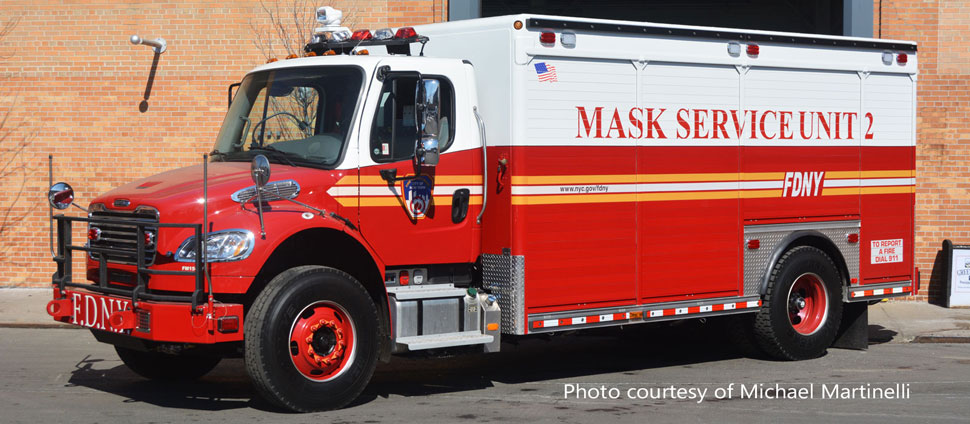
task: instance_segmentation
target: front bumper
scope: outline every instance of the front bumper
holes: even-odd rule
[[[47,311],[56,321],[157,342],[205,344],[239,341],[243,340],[243,308],[242,304],[204,303],[195,309],[188,303],[141,301],[134,305],[130,298],[103,295],[82,289],[68,289],[63,291],[54,287],[54,300],[48,303]]]
[[[167,271],[147,268],[142,258],[146,255],[145,241],[137,236],[135,249],[126,250],[74,245],[71,240],[73,221],[96,225],[111,222],[103,219],[80,218],[58,215],[53,217],[57,224],[57,270],[52,277],[54,293],[53,299],[47,306],[47,312],[57,321],[152,341],[203,344],[209,344],[242,340],[243,328],[243,308],[241,304],[224,303],[212,300],[212,290],[206,280],[200,257],[190,271]],[[96,284],[72,282],[73,253],[78,251],[98,254],[98,279]],[[134,284],[115,284],[109,281],[108,258],[126,255],[137,258],[134,265]],[[149,289],[148,279],[167,276],[193,277],[194,285],[191,292],[160,292]],[[176,224],[129,220],[125,224],[136,229],[135,234],[141,234],[146,227],[163,228],[168,227],[189,228],[195,231],[196,251],[202,251],[202,224]]]

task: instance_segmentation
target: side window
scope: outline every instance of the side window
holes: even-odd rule
[[[385,79],[380,93],[371,136],[370,146],[372,159],[379,163],[406,160],[413,157],[417,138],[417,132],[415,118],[415,90],[418,78],[410,76],[398,76]],[[454,121],[454,88],[445,77],[424,77],[440,80],[441,111],[439,143],[443,153],[452,145],[454,137],[453,125]]]

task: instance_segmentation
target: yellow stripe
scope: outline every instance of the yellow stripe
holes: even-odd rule
[[[392,206],[401,207],[404,202],[396,197],[361,197],[359,207],[388,207]],[[337,199],[343,207],[357,207],[357,198],[352,197]],[[451,205],[452,196],[434,196],[434,204],[441,205]],[[477,195],[469,197],[469,205],[482,205],[482,196]]]
[[[911,186],[891,186],[887,187],[862,187],[862,194],[887,194],[910,193],[915,193],[915,187]]]
[[[786,172],[756,172],[754,173],[697,173],[675,174],[625,174],[603,175],[558,175],[536,176],[511,176],[512,185],[596,184],[612,183],[621,184],[660,182],[700,182],[778,180],[784,178]],[[826,171],[826,178],[902,178],[915,176],[915,170],[881,170],[877,171]],[[441,175],[433,177],[436,185],[457,185],[461,184],[476,185],[482,184],[482,175]],[[337,182],[335,186],[370,185],[387,185],[386,181],[379,176],[372,175],[359,177],[355,175],[346,175]]]
[[[884,170],[880,171],[862,171],[862,178],[908,178],[915,177],[915,170]]]
[[[555,184],[579,184],[624,183],[635,183],[638,175],[564,175],[560,176],[513,176],[511,179],[513,185],[532,185]]]
[[[823,196],[851,195],[860,195],[860,187],[848,187],[846,188],[823,188],[821,194]]]
[[[761,173],[741,173],[741,180],[745,181],[760,180],[774,180],[783,179],[785,176],[785,172],[763,172]]]
[[[440,175],[432,177],[435,185],[481,185],[483,178],[481,175]],[[360,176],[359,181],[357,175],[346,175],[339,180],[334,186],[377,185],[386,186],[388,182],[379,176],[370,175]]]

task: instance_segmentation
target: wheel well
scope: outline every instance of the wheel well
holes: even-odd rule
[[[845,259],[841,252],[830,239],[820,234],[806,234],[795,239],[782,250],[782,253],[796,247],[805,246],[810,246],[820,249],[832,259],[839,271],[842,282],[842,286],[847,286],[849,283],[849,274]]]
[[[317,265],[335,268],[348,273],[364,286],[380,312],[382,338],[387,339],[389,335],[388,308],[385,288],[380,270],[368,251],[356,240],[342,231],[325,228],[314,228],[301,231],[291,236],[278,246],[263,265],[244,296],[242,302],[247,309],[273,278],[280,273],[295,266]]]

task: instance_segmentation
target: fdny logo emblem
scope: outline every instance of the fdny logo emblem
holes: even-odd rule
[[[406,207],[413,218],[423,218],[426,214],[430,206],[432,198],[432,181],[426,176],[421,176],[414,179],[403,181],[403,191]]]
[[[825,172],[787,172],[784,179],[782,197],[806,197],[819,196],[822,190]]]

